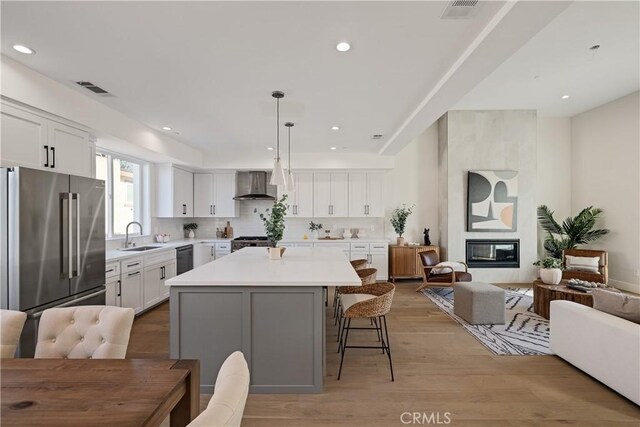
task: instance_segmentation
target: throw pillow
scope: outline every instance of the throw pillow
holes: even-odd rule
[[[465,265],[459,262],[440,262],[431,270],[431,274],[435,275],[451,273],[451,269],[462,272],[466,271]],[[443,267],[452,267],[450,268],[441,268]]]
[[[578,257],[574,256],[566,255],[565,260],[565,269],[567,270],[582,271],[596,273],[600,272],[598,271],[600,257]]]
[[[640,297],[624,294],[620,292],[614,292],[602,289],[594,289],[592,293],[593,297],[593,308],[630,321],[636,323],[640,324]]]

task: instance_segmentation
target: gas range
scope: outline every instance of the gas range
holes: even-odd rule
[[[236,251],[245,247],[266,247],[271,246],[266,236],[242,236],[236,238],[231,241],[231,250],[232,252]]]

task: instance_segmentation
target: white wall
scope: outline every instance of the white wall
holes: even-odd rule
[[[537,259],[536,204],[537,166],[537,120],[535,111],[521,110],[498,111],[449,111],[446,115],[447,124],[446,141],[447,156],[445,165],[439,165],[446,169],[447,179],[446,189],[447,206],[442,208],[441,218],[447,218],[448,250],[447,259],[452,260],[466,260],[466,239],[520,239],[520,268],[516,269],[505,268],[497,269],[469,269],[476,280],[498,283],[529,282],[535,278],[536,270],[531,264]],[[466,217],[467,173],[471,170],[518,170],[517,232],[466,232]]]
[[[386,199],[386,213],[385,224],[386,236],[395,240],[396,235],[389,221],[393,209],[403,204],[408,206],[415,205],[414,214],[408,218],[405,236],[407,242],[416,242],[423,243],[423,228],[429,228],[432,244],[438,243],[438,147],[437,124],[433,124],[395,156],[395,168],[387,173],[386,187],[385,191]]]
[[[121,142],[117,147],[109,146],[104,147],[115,149],[126,154],[146,158],[148,153],[152,156],[160,156],[165,161],[198,166],[202,165],[202,153],[198,150],[171,138],[77,91],[43,75],[3,55],[0,58],[1,78],[0,91],[3,96],[78,123],[92,129],[99,139],[104,136],[106,141]],[[156,158],[148,160],[160,161]]]
[[[591,245],[593,249],[601,249],[609,252],[610,282],[615,286],[635,292],[640,293],[640,215],[640,124],[639,91],[573,117],[571,121],[571,157],[573,161],[571,173],[571,211],[576,213],[583,208],[591,205],[604,209],[603,221],[599,225],[610,229],[611,233]]]
[[[571,215],[571,167],[572,163],[571,150],[571,119],[564,117],[538,117],[537,160],[537,199],[536,206],[546,205],[555,213],[554,217],[559,221]],[[538,226],[538,258],[547,256],[543,244],[546,233]]]

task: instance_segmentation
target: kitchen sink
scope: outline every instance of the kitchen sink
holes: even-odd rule
[[[140,247],[136,247],[124,249],[120,249],[123,251],[127,251],[138,252],[146,251],[154,249],[161,248],[161,246],[142,246]]]

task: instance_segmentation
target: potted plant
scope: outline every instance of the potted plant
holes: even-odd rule
[[[191,238],[191,239],[195,238],[195,230],[198,229],[198,225],[195,223],[188,223],[183,225],[183,228],[185,232],[185,237]]]
[[[319,229],[320,231],[323,227],[321,223],[314,223],[312,220],[309,224],[309,229],[312,233],[312,238],[317,239],[319,238]]]
[[[542,281],[546,284],[555,285],[559,284],[562,278],[562,264],[560,259],[552,257],[547,257],[533,263],[533,265],[541,267],[540,270],[540,277]]]
[[[275,202],[271,209],[267,209],[266,214],[260,213],[260,218],[264,223],[266,235],[270,243],[269,252],[270,259],[280,259],[283,253],[285,248],[276,247],[278,242],[282,240],[285,227],[285,218],[288,206],[285,202],[287,198],[287,195],[283,195],[281,199]]]
[[[401,207],[397,207],[393,212],[390,221],[396,233],[398,234],[397,243],[398,246],[403,246],[405,242],[403,235],[405,230],[407,219],[412,213],[413,209],[416,205],[407,208],[404,203]]]
[[[609,229],[593,229],[599,216],[603,213],[603,209],[595,208],[590,206],[580,211],[578,215],[574,217],[568,217],[560,224],[553,218],[554,212],[544,205],[540,205],[537,210],[537,215],[541,228],[548,233],[545,239],[544,246],[550,256],[558,259],[562,258],[562,252],[566,249],[571,249],[575,248],[579,245],[589,243],[609,233]]]

